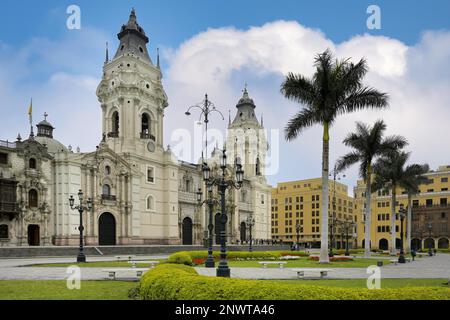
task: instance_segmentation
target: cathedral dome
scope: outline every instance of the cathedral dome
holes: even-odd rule
[[[68,152],[68,150],[66,146],[65,146],[60,142],[52,138],[46,137],[38,136],[34,138],[36,139],[35,140],[41,144],[47,147],[48,152],[52,154],[63,152]]]

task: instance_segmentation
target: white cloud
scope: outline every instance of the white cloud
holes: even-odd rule
[[[366,58],[370,70],[365,82],[369,85],[390,94],[391,107],[384,112],[366,111],[340,117],[332,130],[331,157],[333,161],[348,150],[341,143],[347,133],[353,129],[355,121],[373,122],[381,117],[388,123],[388,134],[401,134],[409,138],[413,161],[427,162],[433,167],[450,162],[450,153],[442,144],[442,137],[446,136],[448,128],[450,97],[449,89],[450,79],[450,31],[426,31],[417,45],[409,46],[396,39],[366,34],[355,36],[342,43],[334,43],[318,30],[309,29],[293,21],[278,21],[245,30],[232,28],[210,29],[193,37],[166,56],[170,67],[166,75],[166,85],[171,104],[168,110],[168,127],[170,132],[173,128],[183,126],[190,130],[191,126],[181,115],[185,107],[198,101],[206,91],[219,106],[235,106],[244,82],[249,82],[250,93],[257,105],[257,112],[265,114],[266,127],[283,129],[289,118],[299,107],[280,96],[279,86],[283,80],[283,75],[290,71],[307,75],[313,74],[313,57],[327,48],[331,48],[339,58]],[[281,142],[281,167],[278,175],[269,179],[273,182],[284,180],[320,176],[321,154],[321,129],[316,127],[304,132],[294,143]],[[348,174],[348,182],[353,185],[358,174],[355,167]],[[220,123],[222,129],[226,124]]]

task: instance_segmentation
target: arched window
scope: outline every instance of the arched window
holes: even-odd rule
[[[9,238],[8,225],[4,224],[3,224],[1,225],[0,226],[0,239],[7,239]]]
[[[38,207],[38,194],[36,190],[34,189],[30,189],[32,190],[29,190],[28,198],[29,206],[34,208]]]
[[[105,169],[105,173],[106,175],[110,175],[111,171],[111,170],[110,166],[106,166]]]
[[[32,169],[36,169],[36,159],[34,158],[30,158],[29,161],[29,168]]]
[[[102,195],[110,196],[111,194],[111,189],[109,185],[108,184],[104,184],[102,190]]]
[[[154,211],[155,209],[154,199],[152,195],[148,195],[146,201],[146,210],[149,211]]]
[[[150,134],[150,118],[148,114],[147,113],[143,113],[141,119],[141,132],[145,134]]]
[[[112,119],[112,132],[115,133],[119,133],[119,114],[116,110],[113,114]]]

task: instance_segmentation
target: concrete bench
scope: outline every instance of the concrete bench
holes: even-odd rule
[[[149,265],[150,268],[154,268],[156,264],[159,264],[159,261],[146,261],[132,260],[127,262],[133,265],[131,266],[135,269],[137,264],[145,264]]]
[[[397,265],[398,263],[398,259],[390,259],[389,262],[390,260],[391,264]]]
[[[136,258],[136,256],[134,255],[119,255],[114,258],[118,261],[130,261]]]
[[[116,274],[122,272],[131,273],[135,274],[136,278],[140,278],[144,272],[148,271],[150,269],[148,268],[111,268],[109,269],[102,269],[103,272],[107,272],[110,280],[115,280],[116,278]]]
[[[264,267],[262,268],[267,268],[267,265],[272,264],[278,264],[280,268],[284,268],[282,267],[288,262],[282,261],[262,261],[258,263]]]
[[[305,276],[305,272],[318,274],[317,275],[321,278],[323,278],[327,276],[329,271],[331,271],[331,269],[313,268],[306,268],[308,269],[303,268],[299,269],[299,268],[291,269],[291,270],[297,273],[297,277],[300,278],[306,278]],[[308,277],[311,278],[317,278],[315,277]]]

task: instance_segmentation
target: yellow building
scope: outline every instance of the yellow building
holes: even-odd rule
[[[441,166],[438,170],[429,172],[425,175],[429,178],[429,183],[420,186],[420,193],[412,197],[412,229],[411,248],[448,248],[450,237],[450,190],[450,166]],[[390,229],[391,219],[391,192],[377,191],[372,194],[371,207],[371,248],[376,249],[389,250],[391,239]],[[358,230],[358,247],[364,247],[364,217],[365,195],[365,183],[360,179],[354,189],[356,206],[359,217]],[[397,247],[400,242],[400,219],[398,219],[398,214],[401,204],[407,209],[408,201],[408,197],[405,191],[400,188],[396,190],[396,206],[395,211],[397,215],[396,227]],[[407,222],[406,218],[404,221],[404,233],[406,234]],[[406,235],[404,238],[406,248]]]
[[[292,243],[297,241],[297,225],[299,225],[298,230],[298,238],[300,244],[314,247],[320,246],[321,224],[321,178],[315,178],[306,180],[278,183],[276,188],[272,188],[272,198],[271,202],[272,220],[272,238],[275,240]],[[333,241],[335,248],[343,248],[347,237],[347,231],[343,226],[347,219],[349,238],[349,249],[354,246],[355,229],[350,226],[351,222],[357,222],[358,217],[355,213],[354,206],[354,201],[352,197],[348,196],[348,186],[333,180],[329,180],[329,186],[330,197],[329,208],[333,207],[333,211],[329,211],[330,217],[332,213],[335,219],[330,219],[330,224],[333,220],[335,221],[333,230],[334,234]]]

